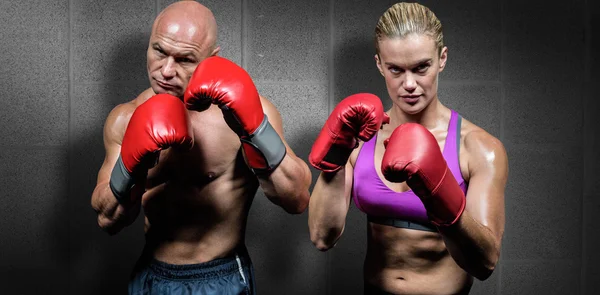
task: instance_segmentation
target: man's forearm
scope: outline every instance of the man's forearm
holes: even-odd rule
[[[92,206],[98,215],[98,224],[103,230],[112,235],[116,234],[125,227],[133,223],[140,211],[141,203],[139,200],[128,204],[122,204],[118,202],[107,183],[101,183],[95,189],[92,196]]]
[[[290,213],[298,214],[304,212],[308,204],[309,197],[309,193],[308,189],[310,185],[311,179],[310,171],[305,163],[297,157],[287,154],[278,167],[274,171],[269,174],[258,174],[259,183],[266,196],[274,203],[280,206],[285,210]]]

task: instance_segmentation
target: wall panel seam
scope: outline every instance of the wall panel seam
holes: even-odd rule
[[[240,21],[241,27],[241,39],[240,41],[241,45],[240,64],[245,70],[249,72],[247,58],[247,48],[246,50],[247,44],[248,26],[247,22],[248,0],[241,0],[241,17]]]
[[[500,73],[500,132],[500,141],[506,145],[505,138],[505,94],[506,96],[505,87],[505,70],[506,40],[505,8],[504,1],[500,1],[500,36],[501,40],[500,53],[500,58],[499,56],[500,63],[499,67]],[[502,276],[503,270],[504,260],[500,260],[497,267],[498,269],[498,275],[497,294],[502,294]],[[503,254],[505,247],[501,247],[500,253],[500,257],[504,256]],[[510,159],[510,155],[507,155],[508,159]],[[510,165],[509,168],[510,171]]]
[[[67,161],[68,169],[67,167],[68,174],[67,181],[67,204],[71,204],[69,203],[71,188],[71,163],[72,157],[71,153],[73,152],[72,145],[72,136],[71,134],[72,130],[71,126],[72,122],[72,105],[74,75],[73,72],[73,22],[74,24],[73,15],[73,0],[68,0],[68,7],[68,52],[68,95],[67,134]],[[67,219],[67,227],[66,229],[68,242],[67,267],[67,286],[68,290],[71,290],[71,267],[70,234],[71,234],[70,230],[69,219]],[[57,149],[57,147],[47,146],[39,149],[42,150],[52,150]]]
[[[580,197],[581,221],[580,234],[581,238],[580,275],[580,282],[581,286],[580,291],[581,294],[587,294],[586,280],[587,270],[587,261],[585,227],[586,223],[585,204],[587,172],[589,170],[585,155],[587,155],[585,146],[586,142],[587,127],[586,120],[588,117],[586,116],[587,104],[589,96],[589,89],[591,81],[591,69],[589,65],[591,61],[591,18],[589,10],[589,0],[583,0],[583,11],[584,29],[583,36],[584,40],[583,53],[583,72],[585,76],[583,80],[582,103],[583,108],[582,113],[582,152],[583,170],[582,174],[583,184],[583,189]]]
[[[335,101],[335,54],[335,20],[334,22],[335,0],[330,0],[329,3],[328,22],[329,26],[329,41],[328,76],[328,87],[327,92],[328,105],[327,118],[334,107]],[[326,272],[325,276],[326,284],[326,294],[333,294],[332,288],[331,277],[331,273],[333,269],[331,264],[332,260],[330,251],[326,253],[326,260],[325,258],[326,266]]]

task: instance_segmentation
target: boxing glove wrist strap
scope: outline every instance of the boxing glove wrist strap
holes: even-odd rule
[[[428,197],[421,198],[426,209],[430,220],[435,226],[450,226],[457,222],[464,210],[466,205],[466,199],[463,192],[456,182],[448,168],[446,168],[447,170],[442,180],[434,191],[429,194],[426,193],[422,194]],[[411,178],[407,181],[411,186]]]
[[[267,173],[272,171],[277,168],[282,161],[286,154],[286,148],[281,139],[268,120],[267,116],[265,114],[263,120],[254,133],[248,136],[241,137],[242,146],[247,158],[248,164],[255,174]]]
[[[112,192],[120,204],[127,204],[130,200],[130,193],[135,183],[135,180],[131,174],[126,169],[120,155],[119,156],[116,163],[112,171],[110,180],[109,185]]]

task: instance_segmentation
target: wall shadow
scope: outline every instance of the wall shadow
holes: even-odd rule
[[[344,98],[355,93],[366,92],[378,95],[386,109],[392,106],[387,92],[384,79],[378,72],[374,58],[375,50],[372,40],[358,37],[354,37],[345,40],[335,48],[334,61],[334,87],[329,91],[333,91],[336,103],[340,101]]]
[[[95,88],[86,86],[82,92],[89,95],[93,98],[89,103],[102,113],[90,117],[89,128],[72,136],[70,175],[71,179],[69,208],[70,224],[69,250],[70,254],[70,292],[76,294],[126,294],[129,277],[135,262],[141,253],[144,242],[143,227],[143,214],[139,215],[136,222],[113,237],[98,228],[96,216],[90,205],[91,196],[96,184],[97,173],[102,164],[105,153],[102,140],[104,122],[109,112],[118,104],[131,100],[148,87],[145,59],[149,33],[134,33],[123,37],[111,44],[109,64],[104,70],[105,80]]]

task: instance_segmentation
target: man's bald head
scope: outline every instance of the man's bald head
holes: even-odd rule
[[[152,29],[152,34],[173,34],[180,38],[180,41],[200,44],[204,50],[207,49],[206,46],[212,51],[216,48],[217,34],[217,25],[213,14],[208,8],[195,1],[179,1],[167,6],[157,17],[154,22]]]
[[[190,78],[198,64],[208,57],[217,54],[220,48],[216,46],[217,34],[217,27],[215,19],[211,11],[204,6],[194,1],[181,1],[172,4],[165,8],[157,17],[153,25],[147,52],[147,67],[151,85],[155,93],[168,93],[179,97],[183,97],[183,92]]]

